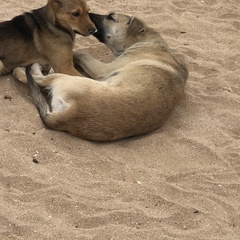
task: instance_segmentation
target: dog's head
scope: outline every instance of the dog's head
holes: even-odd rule
[[[94,24],[91,20],[89,16],[89,8],[86,2],[86,0],[48,0],[48,4],[53,12],[55,17],[55,20],[61,27],[66,28],[84,36],[87,36],[92,34],[96,32],[96,28]]]
[[[146,32],[148,28],[144,22],[135,17],[123,14],[111,12],[107,15],[101,15],[90,13],[90,19],[94,22],[96,26],[98,31],[94,35],[97,39],[105,44],[112,50],[115,55],[119,55],[123,53],[127,48],[145,38]]]

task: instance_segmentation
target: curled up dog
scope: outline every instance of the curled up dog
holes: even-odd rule
[[[72,51],[76,32],[77,33],[86,36],[93,34],[96,30],[94,23],[89,19],[89,8],[85,0],[48,0],[47,5],[41,8],[23,14],[15,17],[11,21],[0,22],[0,75],[5,74],[9,74],[13,69],[17,68],[14,72],[14,76],[20,80],[25,81],[24,76],[20,68],[37,62],[43,65],[48,64],[52,67],[54,71],[76,76],[80,76],[79,72],[73,67],[73,55]]]
[[[57,130],[67,131],[74,135],[84,139],[99,141],[109,141],[148,133],[157,129],[165,122],[183,93],[188,74],[186,66],[179,58],[174,55],[160,35],[153,29],[147,26],[143,21],[131,16],[115,13],[105,15],[89,14],[99,31],[94,35],[110,48],[117,57],[112,62],[105,64],[84,53],[74,53],[74,62],[82,67],[91,78],[69,76],[62,74],[51,74],[44,77],[38,64],[27,68],[27,77],[31,93],[43,121],[48,127]],[[51,94],[50,106],[38,86],[49,89]]]

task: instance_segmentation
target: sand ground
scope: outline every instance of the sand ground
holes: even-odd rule
[[[185,94],[164,126],[151,134],[110,143],[96,143],[82,140],[65,133],[46,129],[41,121],[30,96],[28,87],[16,81],[10,76],[0,76],[0,240],[22,239],[106,240],[240,240],[240,39],[240,7],[239,0],[133,0],[129,1],[119,0],[90,0],[89,4],[93,12],[104,13],[114,10],[138,16],[160,32],[171,47],[185,56],[190,72]],[[24,1],[1,0],[0,20],[6,20],[25,11],[42,6],[45,2],[22,0]],[[85,38],[78,35],[75,47],[79,50],[89,52],[97,58],[106,62],[113,58],[112,54],[100,43],[92,37]],[[33,163],[33,158],[37,159],[38,163]]]

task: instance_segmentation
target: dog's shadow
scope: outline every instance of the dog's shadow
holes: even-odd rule
[[[85,77],[91,78],[90,77],[79,65],[75,64],[74,66],[77,71],[82,75]]]

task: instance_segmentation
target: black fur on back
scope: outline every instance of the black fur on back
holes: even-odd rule
[[[12,19],[12,22],[14,27],[22,36],[25,40],[33,40],[33,28],[31,28],[28,24],[26,20],[26,16],[24,15],[19,15]]]

